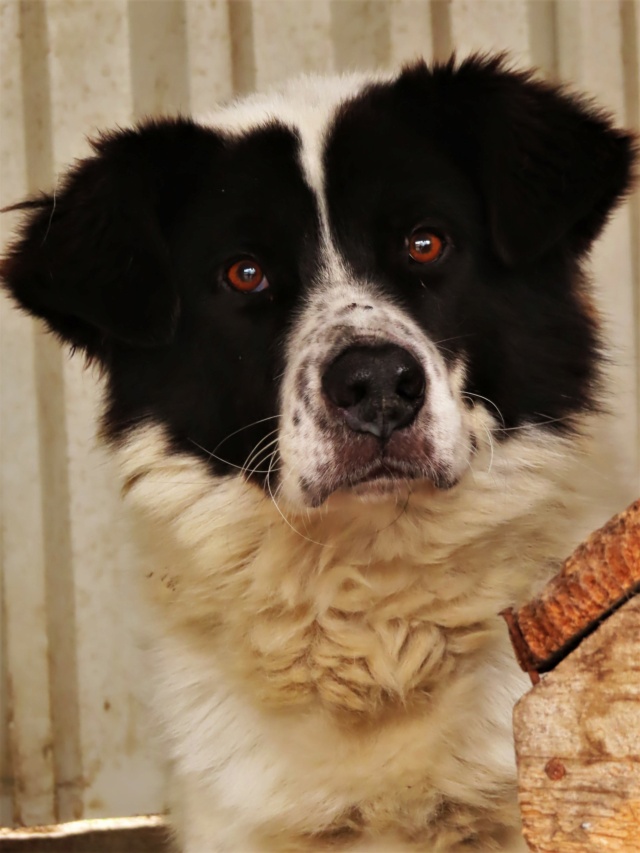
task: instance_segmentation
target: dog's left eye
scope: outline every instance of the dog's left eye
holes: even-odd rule
[[[234,289],[246,293],[254,293],[262,291],[269,287],[269,282],[260,265],[252,259],[248,258],[244,258],[232,264],[226,268],[224,277],[227,284]]]
[[[411,258],[415,261],[422,264],[432,263],[440,259],[443,255],[447,246],[446,240],[441,236],[432,231],[422,228],[414,231],[408,239],[407,244],[408,252]]]

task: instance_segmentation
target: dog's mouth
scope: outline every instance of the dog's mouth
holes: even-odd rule
[[[427,462],[421,465],[410,461],[388,458],[383,455],[367,465],[353,469],[347,468],[334,472],[333,476],[315,484],[305,490],[312,506],[319,507],[334,493],[350,494],[362,498],[372,498],[403,494],[414,485],[419,483],[438,491],[449,489],[456,485],[458,479],[449,472],[438,468]]]
[[[412,466],[394,461],[381,459],[363,471],[344,475],[344,482],[337,488],[349,488],[354,489],[370,485],[387,483],[391,485],[399,481],[414,480],[423,477],[422,472]]]

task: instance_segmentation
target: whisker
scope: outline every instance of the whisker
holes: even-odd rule
[[[42,241],[41,246],[43,246],[46,241],[50,231],[52,223],[53,218],[56,210],[57,204],[57,185],[53,188],[52,201],[52,206],[50,215],[48,221],[47,227]]]
[[[488,438],[489,442],[490,449],[491,455],[488,469],[486,473],[490,474],[492,469],[494,458],[494,445],[492,436],[490,430],[485,426],[483,426]]]
[[[189,441],[210,457],[216,459],[224,464],[243,472],[245,471],[245,465],[241,466],[219,456],[205,448],[193,439],[188,438]],[[265,471],[254,471],[254,473],[269,473]]]
[[[220,456],[204,447],[192,438],[187,438],[191,443],[211,458],[215,459],[239,471],[244,474],[252,474],[259,473],[268,474],[268,470],[261,470],[258,466],[267,459],[256,461],[256,466],[249,470],[249,465],[271,446],[277,442],[277,437],[265,446],[261,447],[261,445],[277,432],[277,429],[269,432],[266,436],[262,437],[252,449],[243,465],[239,465],[228,460]]]
[[[286,517],[280,507],[273,492],[270,479],[271,477],[271,470],[267,474],[266,481],[267,487],[272,501],[279,514],[285,522],[292,530],[295,533],[302,538],[311,543],[324,547],[326,543],[322,543],[310,538],[299,531]],[[277,493],[283,484],[282,482],[276,491]]]
[[[454,336],[436,341],[432,342],[436,345],[439,345],[443,343],[459,340],[470,337],[475,336],[474,333],[468,333],[466,334]]]
[[[260,445],[278,431],[274,430],[258,442],[249,455],[243,467],[245,473],[268,473],[268,470],[260,470],[258,466],[262,465],[272,454],[264,455],[272,447],[278,444],[279,439],[278,435],[262,447]],[[252,462],[255,462],[253,469],[249,470]]]
[[[215,452],[227,441],[232,437],[245,430],[257,425],[273,419],[279,419],[280,415],[272,415],[255,421],[246,425],[241,427],[228,435],[224,438],[214,447],[213,452]]]
[[[466,391],[461,395],[464,397],[474,397],[483,400],[493,407],[497,413],[503,425],[505,424],[505,420],[503,415],[501,411],[498,407],[493,401],[488,398],[481,395]]]
[[[258,456],[263,449],[266,449],[266,446],[272,444],[275,439],[271,439],[272,436],[277,433],[277,429],[269,432],[263,436],[256,442],[246,458],[243,467],[247,468],[256,456]],[[262,446],[266,441],[268,445]]]
[[[508,427],[497,427],[494,431],[501,432],[505,432],[522,430],[528,427],[534,427],[541,426],[553,423],[561,422],[571,420],[570,416],[566,416],[564,417],[550,418],[532,423],[524,423],[519,426],[507,428]]]

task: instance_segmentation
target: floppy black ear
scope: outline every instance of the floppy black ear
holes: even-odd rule
[[[28,212],[21,234],[1,264],[0,274],[13,297],[31,313],[44,319],[55,333],[92,354],[99,353],[102,342],[110,337],[137,346],[161,345],[171,340],[180,311],[179,297],[173,280],[166,234],[172,216],[195,181],[199,161],[214,153],[220,143],[214,133],[186,120],[166,120],[102,136],[92,143],[95,155],[77,164],[54,194],[16,206]]]
[[[448,146],[473,173],[485,197],[495,248],[505,263],[514,264],[530,261],[566,237],[576,252],[586,251],[607,220],[608,214],[630,185],[635,152],[633,135],[615,128],[609,118],[584,101],[555,86],[533,79],[531,73],[507,71],[502,57],[488,59],[475,56],[456,66],[454,60],[433,70],[431,85],[442,130]]]

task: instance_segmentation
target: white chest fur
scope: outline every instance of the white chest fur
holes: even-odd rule
[[[557,447],[541,445],[538,437],[493,460],[492,471],[470,473],[469,482],[445,494],[415,490],[405,502],[360,504],[356,513],[347,498],[336,497],[323,511],[286,521],[261,491],[237,478],[215,479],[193,458],[169,453],[161,432],[145,428],[120,451],[126,490],[151,525],[150,562],[145,581],[152,598],[157,711],[176,766],[187,851],[324,849],[326,841],[396,833],[397,844],[431,844],[427,849],[453,851],[466,836],[499,842],[501,829],[517,823],[514,792],[515,772],[511,739],[511,708],[527,684],[516,668],[497,611],[524,598],[566,552],[575,536],[574,495],[566,486],[570,464]]]

